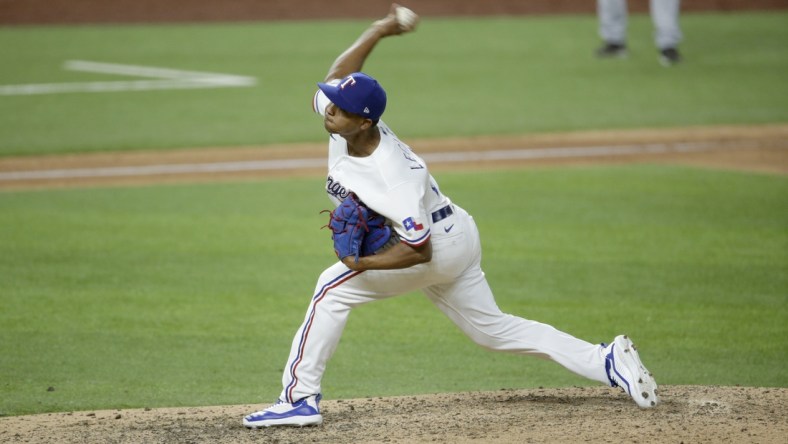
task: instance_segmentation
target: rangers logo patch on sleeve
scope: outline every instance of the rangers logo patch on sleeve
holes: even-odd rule
[[[416,223],[413,217],[409,217],[404,220],[403,221],[403,225],[405,229],[409,231],[413,230],[418,231],[422,230],[425,227],[421,224]]]

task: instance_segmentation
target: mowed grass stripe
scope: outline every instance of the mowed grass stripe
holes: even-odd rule
[[[335,260],[320,210],[329,207],[320,178],[261,182],[0,193],[0,357],[0,413],[14,414],[106,408],[256,403],[274,399],[279,392],[281,373],[294,332],[303,317],[318,274]],[[786,361],[788,213],[784,204],[788,189],[785,177],[656,166],[631,166],[478,173],[439,173],[441,188],[476,217],[485,247],[483,265],[501,307],[506,311],[548,323],[592,342],[609,341],[615,334],[628,333],[638,341],[644,359],[662,384],[693,384],[781,386],[788,384],[781,365]],[[326,396],[333,398],[588,384],[551,363],[521,356],[488,353],[474,345],[420,295],[412,294],[355,309],[324,381]]]
[[[570,131],[714,125],[779,123],[788,121],[783,74],[788,68],[786,12],[725,14],[682,14],[682,26],[686,37],[681,46],[686,62],[668,70],[659,65],[652,39],[652,25],[647,15],[634,15],[630,21],[630,58],[626,60],[597,60],[592,53],[599,43],[595,16],[498,17],[424,20],[416,33],[382,42],[363,68],[381,81],[390,96],[384,120],[405,139]],[[369,21],[313,22],[0,28],[0,85],[138,80],[132,77],[62,70],[64,61],[75,60],[230,74],[256,78],[255,87],[0,97],[0,156],[227,146],[243,146],[324,140],[324,131],[309,107],[312,96],[335,57],[357,38]]]

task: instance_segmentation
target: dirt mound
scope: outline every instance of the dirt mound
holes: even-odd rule
[[[258,405],[56,413],[0,419],[0,442],[38,443],[49,442],[78,443],[278,443],[305,442],[336,443],[422,443],[443,442],[460,443],[477,442],[520,443],[571,442],[718,443],[722,442],[783,443],[788,435],[788,388],[681,386],[663,386],[660,391],[663,403],[655,409],[641,410],[625,395],[617,390],[603,387],[585,388],[501,390],[494,392],[481,392],[325,401],[321,405],[324,418],[323,426],[248,430],[241,425],[242,416],[262,407]]]

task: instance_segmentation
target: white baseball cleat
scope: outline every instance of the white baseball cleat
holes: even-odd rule
[[[612,387],[619,387],[629,394],[639,407],[644,408],[655,407],[659,402],[657,391],[657,385],[652,375],[643,364],[633,343],[627,336],[618,335],[611,344],[604,349],[606,361],[606,371]]]
[[[292,404],[284,402],[280,400],[275,404],[261,411],[256,412],[246,416],[243,420],[243,425],[248,428],[253,429],[274,426],[300,426],[317,425],[322,423],[322,415],[320,414],[319,405],[322,396],[319,394],[304,398]]]

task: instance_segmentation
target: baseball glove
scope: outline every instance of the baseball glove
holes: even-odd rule
[[[387,243],[391,237],[391,228],[385,224],[385,218],[365,206],[352,192],[337,208],[330,212],[330,218],[327,226],[331,229],[335,253],[340,260],[348,256],[354,256],[357,263],[359,257],[372,255]]]

